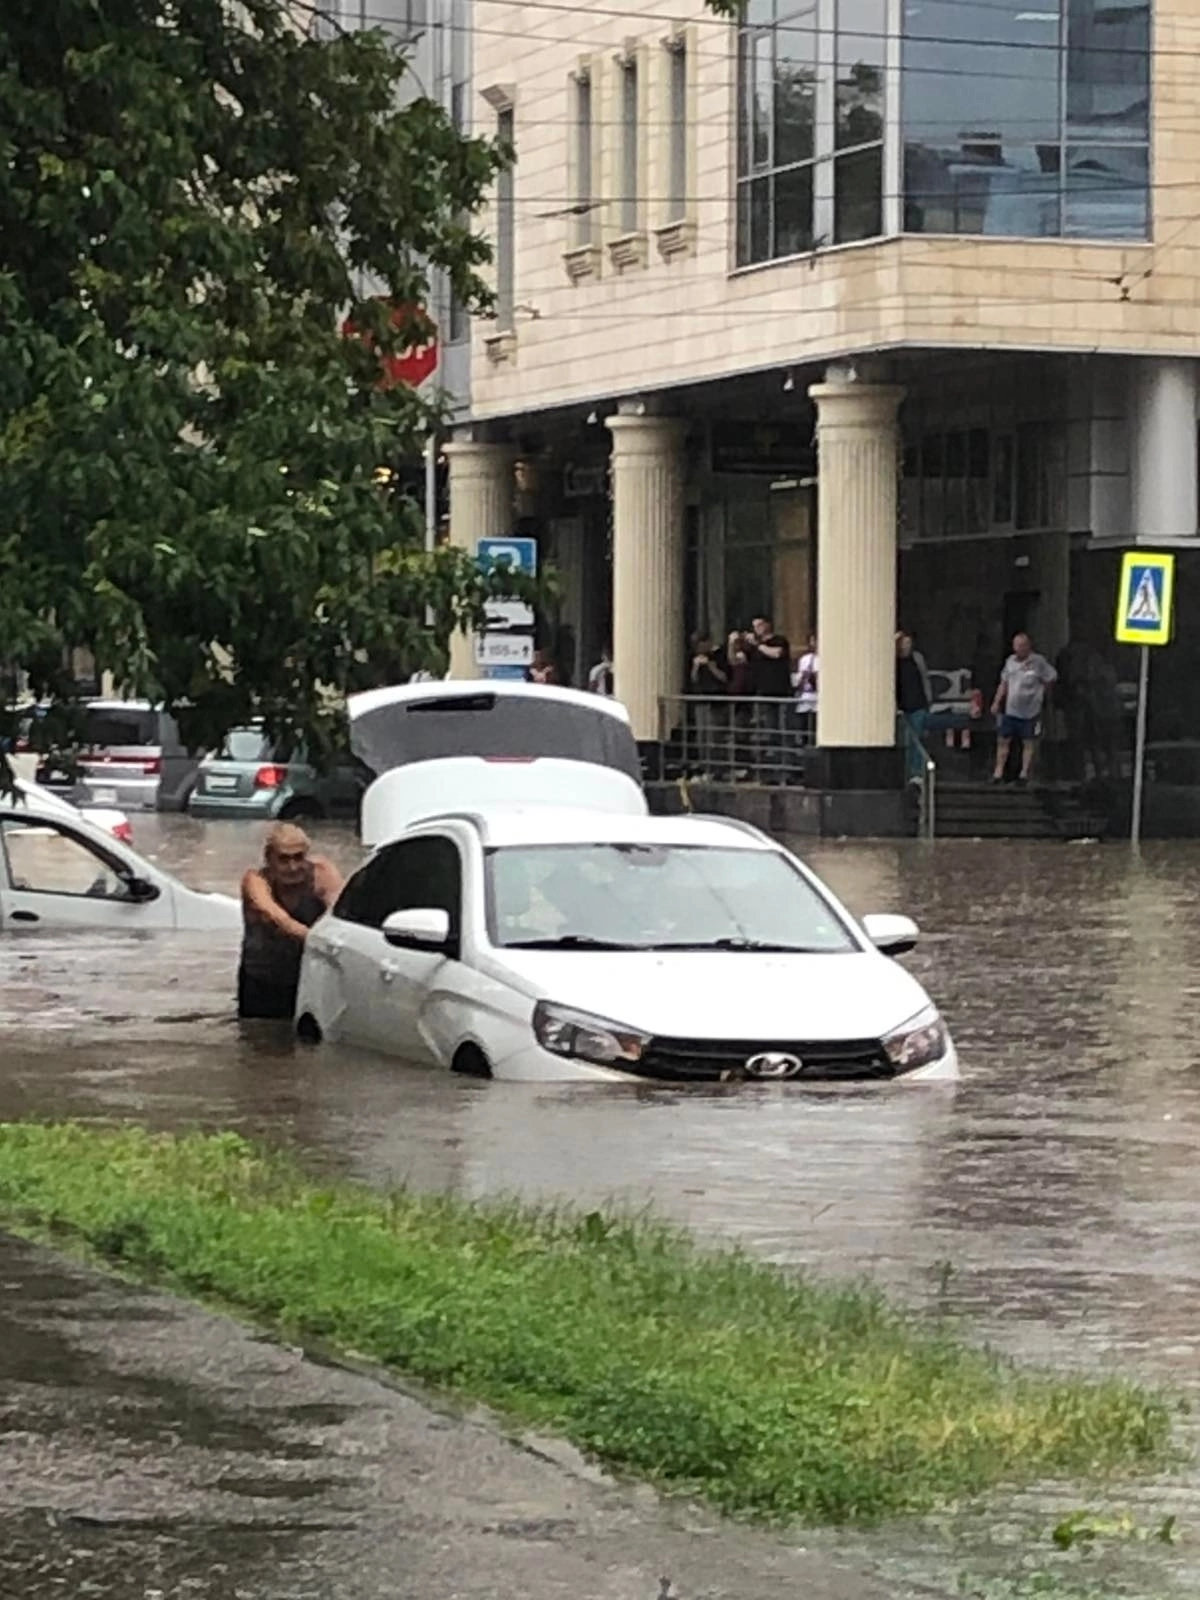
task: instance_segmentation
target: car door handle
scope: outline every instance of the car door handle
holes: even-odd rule
[[[382,963],[380,970],[381,981],[386,984],[392,983],[400,973],[400,969],[392,963]]]
[[[16,910],[11,913],[11,920],[15,922],[35,923],[40,920],[39,916],[34,912],[26,910]]]

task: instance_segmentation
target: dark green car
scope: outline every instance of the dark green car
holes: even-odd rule
[[[189,814],[203,818],[237,818],[262,820],[357,819],[363,793],[372,775],[349,754],[324,773],[305,761],[303,750],[294,751],[288,759],[280,755],[260,728],[251,726],[232,729],[225,737],[219,750],[203,758],[188,806]]]

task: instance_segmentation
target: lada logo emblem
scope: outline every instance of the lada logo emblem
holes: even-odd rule
[[[747,1075],[757,1079],[773,1079],[777,1080],[794,1078],[803,1071],[803,1061],[795,1055],[779,1052],[765,1052],[749,1057],[744,1064]]]

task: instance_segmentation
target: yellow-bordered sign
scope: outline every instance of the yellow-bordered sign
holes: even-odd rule
[[[1171,635],[1175,560],[1174,555],[1129,551],[1124,554],[1118,598],[1115,633],[1117,642],[1152,646],[1168,644]]]

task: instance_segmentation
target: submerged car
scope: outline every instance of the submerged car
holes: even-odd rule
[[[96,700],[88,701],[80,713],[79,748],[71,759],[50,753],[39,757],[38,783],[83,808],[93,806],[131,810],[183,810],[195,778],[199,760],[184,747],[175,717],[145,701]],[[29,724],[47,712],[47,707],[34,707],[27,720]]]
[[[363,838],[375,851],[306,940],[296,1015],[302,1037],[352,1042],[419,1063],[496,1078],[666,1082],[956,1079],[959,1065],[948,1028],[919,983],[891,958],[914,947],[918,930],[905,918],[882,916],[857,922],[810,870],[772,839],[747,825],[714,817],[649,817],[644,794],[630,773],[581,759],[497,753],[435,758],[386,771],[366,792]]]
[[[197,817],[282,820],[356,818],[369,775],[358,763],[345,758],[326,773],[307,762],[302,748],[292,752],[279,749],[258,725],[232,729],[225,737],[219,749],[203,759],[187,808]]]
[[[86,929],[104,931],[234,931],[240,927],[240,905],[229,896],[192,890],[134,852],[88,812],[80,812],[38,786],[18,780],[11,791],[0,795],[0,931]]]

